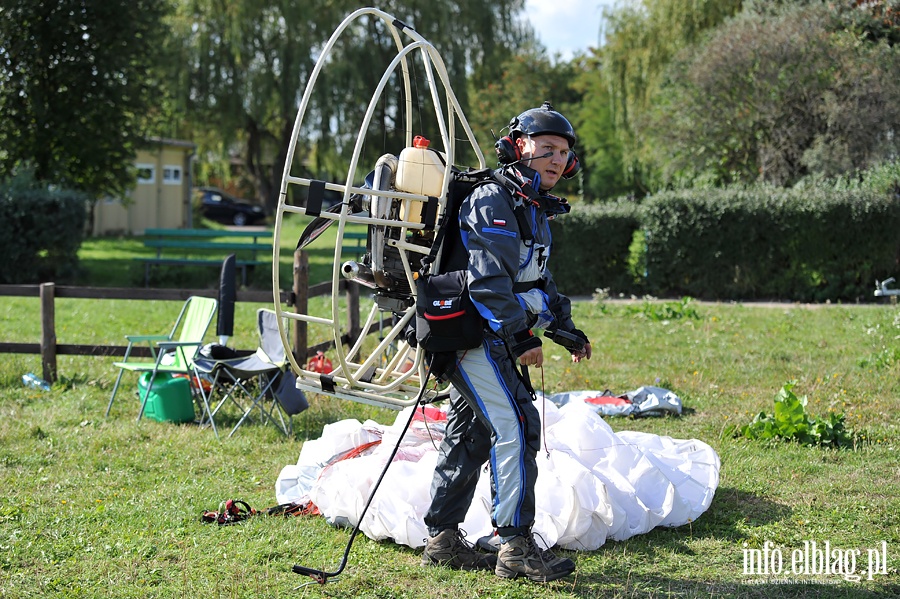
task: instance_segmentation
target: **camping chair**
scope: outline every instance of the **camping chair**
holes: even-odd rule
[[[198,297],[192,296],[187,299],[169,335],[126,335],[128,343],[123,361],[114,363],[114,366],[120,369],[105,414],[109,415],[123,375],[126,370],[132,372],[152,372],[149,385],[142,399],[138,420],[142,417],[157,372],[165,372],[175,374],[192,374],[192,360],[200,346],[217,308],[217,300],[213,298]],[[152,360],[130,360],[133,345],[148,342]]]
[[[218,438],[215,419],[224,405],[232,403],[238,406],[241,416],[228,436],[232,436],[243,423],[253,418],[253,413],[258,412],[262,423],[272,422],[284,435],[289,436],[293,433],[292,416],[309,407],[301,390],[296,389],[293,373],[287,368],[287,360],[278,327],[276,312],[268,309],[258,309],[257,314],[257,325],[259,337],[259,346],[256,352],[248,356],[228,359],[216,359],[199,354],[193,364],[196,377],[204,376],[213,383],[208,394],[199,385],[205,414],[200,424],[206,424],[206,418]],[[212,409],[210,399],[218,389],[224,392]],[[244,405],[239,400],[239,396],[245,400]]]

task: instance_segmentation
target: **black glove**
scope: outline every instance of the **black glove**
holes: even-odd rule
[[[529,350],[541,346],[542,343],[539,337],[534,336],[530,329],[526,329],[513,334],[513,344],[511,348],[513,355],[517,358]]]
[[[570,332],[578,337],[583,340],[585,344],[590,344],[591,342],[590,341],[587,337],[584,332],[578,329],[574,329]]]
[[[567,332],[556,329],[546,330],[544,335],[563,347],[571,353],[582,351],[585,344],[589,343],[584,333],[577,329]]]

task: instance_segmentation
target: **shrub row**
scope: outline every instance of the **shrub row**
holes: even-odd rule
[[[14,179],[0,184],[0,255],[4,256],[0,262],[0,284],[19,284],[49,281],[72,282],[77,266],[77,252],[83,240],[86,215],[84,194],[63,190],[49,190],[20,179]]]
[[[597,204],[578,204],[569,214],[552,221],[553,251],[550,267],[559,290],[568,295],[592,294],[597,288],[610,288],[622,293],[631,293],[636,291],[640,284],[638,277],[629,261],[633,257],[630,249],[635,234],[641,227],[640,207],[636,203],[623,200],[615,203]]]
[[[777,299],[795,301],[847,301],[872,300],[875,281],[900,274],[900,195],[863,189],[813,188],[782,189],[765,187],[665,191],[636,205],[579,206],[555,225],[553,271],[560,289],[571,295],[593,292],[596,288],[609,288],[612,293],[641,293],[664,297],[686,295],[702,299],[725,300]]]

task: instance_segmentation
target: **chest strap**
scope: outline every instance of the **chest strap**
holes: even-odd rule
[[[524,244],[529,247],[533,244],[534,236],[532,233],[531,225],[526,213],[526,206],[523,204],[518,204],[514,209],[514,211],[520,236]]]
[[[525,293],[535,288],[543,288],[543,279],[537,279],[539,280],[524,282],[514,282],[512,289],[514,293]]]

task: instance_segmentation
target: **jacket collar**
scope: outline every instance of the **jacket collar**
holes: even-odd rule
[[[569,213],[571,208],[566,199],[546,192],[539,192],[540,175],[533,169],[522,164],[515,164],[501,167],[494,172],[501,176],[497,179],[510,190],[517,204],[530,204],[535,206],[551,218],[558,215]]]

